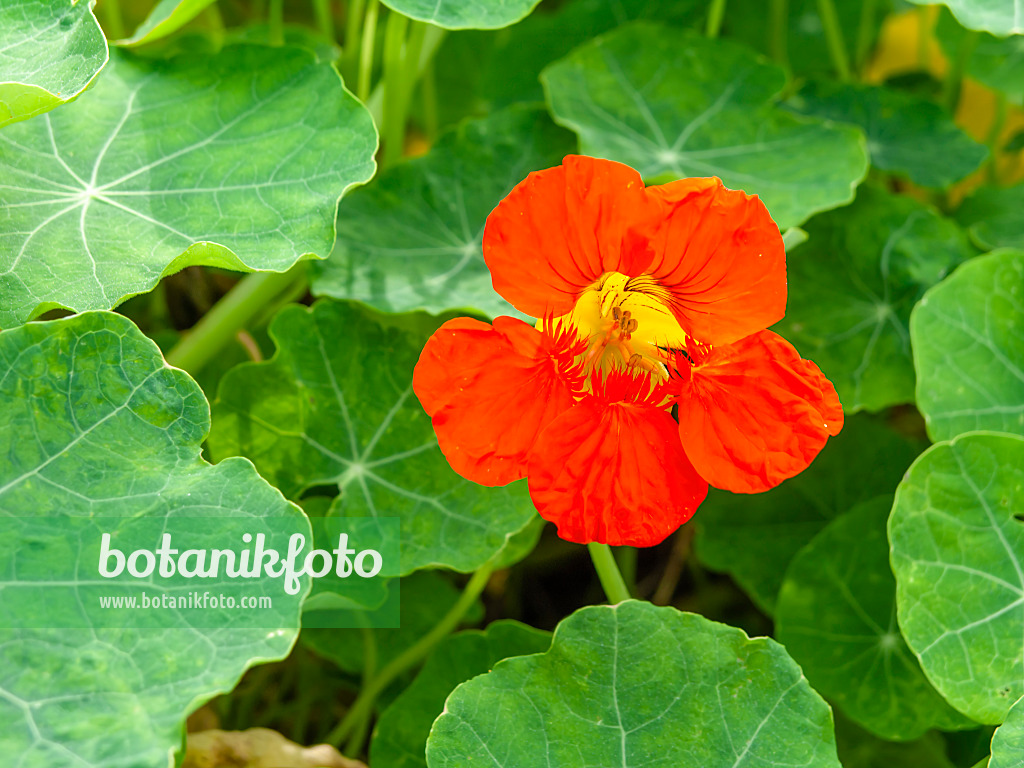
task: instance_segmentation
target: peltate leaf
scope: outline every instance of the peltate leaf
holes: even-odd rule
[[[341,205],[336,248],[328,260],[315,266],[311,285],[315,294],[362,300],[383,311],[396,312],[418,309],[437,312],[453,308],[473,308],[491,315],[517,314],[495,291],[480,248],[486,215],[530,172],[559,164],[564,155],[573,151],[572,135],[555,125],[539,110],[510,109],[483,120],[469,121],[443,136],[426,156],[399,164],[347,198]]]
[[[914,400],[914,370],[908,325],[912,308],[925,291],[973,253],[962,230],[922,204],[904,196],[895,196],[867,186],[861,188],[853,206],[821,215],[807,224],[808,241],[787,255],[789,294],[786,317],[775,327],[805,355],[815,361],[834,384],[847,414],[864,408],[873,411]]]
[[[152,518],[166,522],[174,517],[236,518],[243,527],[256,518],[294,521],[297,529],[309,531],[308,519],[257,475],[250,462],[236,458],[214,467],[200,459],[200,447],[209,427],[209,408],[198,386],[185,374],[166,365],[156,346],[123,317],[101,311],[0,332],[0,452],[7,458],[0,469],[0,516]],[[301,596],[282,593],[274,599],[272,617],[278,629],[207,628],[182,613],[180,627],[157,629],[0,629],[0,748],[6,761],[24,768],[113,768],[169,764],[182,741],[184,719],[189,710],[233,686],[247,666],[284,657],[297,637]],[[49,578],[95,579],[95,564],[69,559],[53,562]],[[7,583],[1,604],[5,612],[24,614],[39,608],[36,600]],[[5,583],[10,580],[19,542],[5,541],[0,544],[0,565]],[[217,581],[202,586],[216,593]]]
[[[879,421],[865,414],[848,419],[839,436],[829,440],[822,452],[804,472],[768,492],[752,495],[730,493],[713,489],[694,517],[698,527],[696,547],[700,560],[713,569],[728,572],[763,610],[771,614],[785,573],[794,555],[823,529],[829,521],[861,502],[894,491],[903,473],[925,446],[902,437]]]
[[[969,29],[986,31],[998,36],[1004,36],[1024,33],[1024,7],[1021,0],[942,0],[942,4],[948,7],[961,25]],[[908,0],[918,5],[931,5],[933,0]]]
[[[1024,437],[989,433],[970,433],[931,447],[913,464],[899,488],[889,523],[892,567],[897,581],[897,609],[902,632],[934,686],[953,706],[981,723],[1000,723],[1014,701],[1024,694],[1024,526]]]
[[[385,0],[385,4],[391,9],[411,18],[448,29],[494,29],[511,25],[528,15],[540,0]]]
[[[332,515],[401,517],[402,531],[402,573],[439,565],[462,571],[474,570],[504,548],[536,516],[524,482],[488,489],[463,479],[452,471],[439,450],[431,423],[412,391],[412,372],[426,339],[440,322],[422,313],[377,320],[357,305],[323,300],[311,308],[288,306],[272,321],[270,332],[279,349],[271,361],[239,366],[221,378],[209,447],[216,460],[233,455],[246,455],[267,478],[293,499],[312,486],[336,484],[341,492],[331,509]]]
[[[489,671],[501,660],[509,657],[545,652],[550,644],[551,634],[510,620],[492,622],[484,631],[469,630],[450,636],[435,649],[413,682],[379,717],[370,749],[370,763],[376,768],[426,768],[425,745],[432,723],[444,710],[445,700],[454,688],[465,681]]]
[[[917,660],[906,645],[897,626],[894,578],[890,569],[886,524],[893,498],[887,495],[860,504],[831,522],[795,556],[788,569],[775,609],[776,637],[799,664],[814,687],[842,709],[847,716],[883,739],[904,741],[919,738],[932,728],[951,730],[976,725],[948,705],[926,679]]]
[[[173,33],[189,22],[211,4],[214,0],[160,0],[130,38],[117,42],[121,45],[128,47],[153,42]]]
[[[992,755],[987,768],[1024,768],[1024,702],[1023,698],[1015,703],[1008,712],[1005,722],[995,731],[992,741]]]
[[[944,52],[951,61],[964,54],[962,47],[965,43],[971,45],[966,66],[966,74],[991,88],[1004,94],[1010,102],[1020,105],[1024,103],[1024,36],[997,37],[983,32],[968,43],[968,35],[945,8],[935,27],[935,36],[941,45]]]
[[[5,129],[0,136],[0,326],[15,325],[56,306],[79,310],[111,308],[127,297],[151,289],[162,276],[197,263],[242,270],[284,271],[301,258],[330,253],[337,203],[346,188],[373,175],[376,134],[369,113],[343,88],[336,71],[303,49],[235,45],[213,57],[184,56],[168,61],[145,61],[124,53],[115,54],[98,85],[75,103],[41,119]]]
[[[836,730],[837,752],[843,768],[893,768],[897,766],[919,768],[957,768],[958,764],[950,760],[946,753],[946,743],[939,733],[933,731],[916,740],[908,742],[895,742],[879,739],[836,713]]]
[[[783,71],[740,45],[638,21],[589,42],[544,70],[541,76],[555,120],[579,133],[581,152],[620,161],[634,167],[648,180],[661,181],[690,176],[719,176],[727,186],[759,195],[782,230],[799,224],[812,214],[850,201],[868,166],[863,136],[859,129],[798,117],[774,105],[787,80]]]
[[[10,0],[0,5],[0,127],[44,113],[77,97],[93,80],[107,61],[108,51],[106,40],[87,0],[56,0],[52,2],[39,2],[35,0]]]
[[[1024,183],[1012,187],[1004,188],[982,187],[964,200],[955,215],[958,221],[968,228],[969,234],[979,247],[988,250],[1005,247],[1024,250]]]
[[[846,84],[816,80],[806,86],[786,104],[798,113],[858,126],[865,132],[871,162],[874,167],[898,174],[921,186],[944,189],[976,170],[988,154],[988,150],[969,136],[935,103],[906,93],[879,86]]]
[[[559,624],[548,653],[507,659],[488,673],[460,685],[448,698],[444,712],[434,723],[427,745],[427,765],[437,768],[483,764],[512,768],[551,765],[567,768],[619,765],[634,768],[692,765],[704,768],[800,765],[809,768],[838,768],[830,709],[809,686],[799,668],[778,644],[767,638],[750,639],[740,630],[669,608],[628,600],[617,605],[585,607]]]
[[[933,440],[944,440],[971,430],[994,430],[1024,435],[1024,251],[1001,251],[974,259],[960,267],[955,273],[928,292],[914,310],[910,325],[915,367],[917,372],[917,404],[926,420],[929,434]]]

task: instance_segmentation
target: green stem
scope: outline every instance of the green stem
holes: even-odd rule
[[[863,72],[871,49],[875,15],[877,6],[877,0],[862,0],[861,11],[859,22],[854,59],[856,70],[859,74]]]
[[[771,0],[771,19],[770,23],[771,43],[771,53],[774,60],[782,66],[788,67],[788,37],[789,15],[789,0]]]
[[[930,29],[931,24],[930,17],[931,10],[927,5],[923,5],[918,8],[917,14],[918,16],[918,36],[917,61],[919,70],[927,71],[929,62],[928,49],[929,51]]]
[[[851,77],[851,70],[844,40],[833,0],[818,0],[818,11],[825,35],[833,65],[842,81],[849,81]]]
[[[405,111],[402,107],[403,95],[406,85],[403,81],[405,71],[403,54],[409,19],[398,12],[390,11],[386,22],[384,48],[384,70],[383,75],[385,83],[382,132],[383,136],[383,166],[390,166],[402,157],[404,148],[405,118]]]
[[[98,5],[98,9],[102,18],[105,31],[108,39],[119,40],[125,38],[125,29],[122,15],[119,3],[119,0],[101,0]]]
[[[301,262],[285,273],[260,272],[243,277],[165,356],[170,365],[192,373],[198,372],[244,327],[256,316],[265,310],[266,306],[299,281],[305,281],[305,265]]]
[[[377,658],[377,645],[375,633],[369,627],[362,627],[361,631],[363,636],[364,666],[362,681],[363,688],[368,687],[376,672]],[[353,728],[352,733],[344,749],[344,753],[353,756],[358,755],[361,750],[367,734],[370,720],[371,710],[365,710],[360,720]]]
[[[587,545],[600,582],[610,603],[617,604],[631,597],[625,582],[619,570],[609,545],[592,542]]]
[[[631,595],[635,593],[638,559],[638,548],[627,546],[622,546],[614,549],[613,553],[628,591]]]
[[[421,95],[423,106],[423,129],[429,141],[433,143],[437,135],[439,121],[438,117],[436,79],[435,69],[432,61],[426,65],[421,81]]]
[[[344,31],[343,49],[340,67],[344,82],[349,86],[356,81],[360,56],[364,11],[366,0],[349,0],[347,4],[346,19]]]
[[[269,19],[269,43],[274,46],[280,46],[284,44],[284,26],[283,22],[284,0],[270,0],[268,13]]]
[[[431,630],[381,669],[360,692],[357,698],[342,720],[324,740],[328,743],[338,745],[344,742],[363,719],[368,718],[378,697],[394,679],[426,657],[436,644],[453,631],[484,589],[494,568],[489,562],[474,572],[456,603]]]
[[[332,42],[335,40],[335,32],[333,16],[331,5],[331,0],[312,0],[318,29],[326,38]]]
[[[365,103],[369,99],[374,56],[374,49],[379,10],[379,0],[370,0],[370,4],[366,11],[363,28],[362,40],[359,50],[357,96],[361,102]]]
[[[948,111],[955,115],[960,98],[963,77],[969,60],[980,38],[980,32],[971,30],[962,37],[959,51],[952,61],[944,83],[943,94],[943,102]]]
[[[726,0],[711,0],[707,21],[706,30],[706,36],[711,39],[718,37],[721,28],[726,6]]]
[[[999,140],[1005,126],[1008,113],[1008,102],[1005,94],[997,91],[996,98],[996,111],[987,138],[990,155],[987,165],[987,178],[990,184],[998,183],[998,162],[1000,151]]]

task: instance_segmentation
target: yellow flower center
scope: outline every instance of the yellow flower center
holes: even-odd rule
[[[551,321],[554,327],[567,326],[576,330],[577,336],[588,344],[581,361],[587,372],[597,369],[606,372],[616,369],[639,369],[651,373],[653,382],[667,378],[665,349],[685,349],[687,336],[678,323],[670,307],[671,293],[649,275],[630,277],[617,272],[608,272],[581,293],[572,311]],[[540,320],[537,326],[545,330],[545,320]]]

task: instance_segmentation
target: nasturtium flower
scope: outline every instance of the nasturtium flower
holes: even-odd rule
[[[646,188],[635,170],[616,162],[569,155],[560,166],[530,174],[489,214],[482,246],[496,292],[535,323],[504,316],[487,323],[464,317],[445,322],[427,342],[414,373],[414,390],[431,419],[442,450],[453,468],[469,480],[496,487],[527,476],[531,497],[542,517],[555,523],[560,536],[571,541],[643,546],[659,543],[693,515],[711,485],[743,494],[763,491],[802,471],[843,424],[843,411],[833,387],[817,367],[767,327],[784,317],[786,298],[785,251],[779,230],[758,198],[725,188],[717,178],[694,178]]]

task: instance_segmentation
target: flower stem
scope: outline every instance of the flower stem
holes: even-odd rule
[[[113,40],[118,40],[125,37],[125,30],[119,0],[101,0],[98,4],[98,10],[103,22],[103,27],[106,33],[107,38]]]
[[[406,114],[403,105],[403,96],[406,85],[403,80],[405,73],[403,53],[404,53],[406,32],[409,24],[409,18],[393,10],[388,13],[385,29],[384,52],[384,78],[385,84],[382,133],[383,137],[383,164],[388,167],[401,158],[403,153]]]
[[[335,32],[334,23],[331,6],[331,0],[313,0],[313,4],[318,30],[329,40],[333,42],[335,39]]]
[[[771,39],[771,55],[775,62],[784,67],[788,67],[788,34],[789,4],[788,0],[771,0],[771,19],[770,23]]]
[[[454,630],[485,587],[494,568],[488,563],[474,572],[455,605],[445,615],[428,633],[382,668],[362,689],[352,706],[341,721],[326,738],[327,743],[339,745],[349,737],[364,719],[368,720],[378,697],[393,680],[426,657],[435,645]]]
[[[284,0],[270,0],[268,13],[269,19],[269,43],[274,46],[280,46],[284,44],[284,29],[283,22]]]
[[[718,37],[721,27],[725,12],[726,4],[726,0],[711,0],[707,21],[706,32],[707,37],[713,39]]]
[[[963,78],[967,64],[980,38],[980,32],[971,30],[962,37],[959,50],[951,62],[943,87],[943,102],[949,112],[955,115],[960,98]]]
[[[284,273],[262,272],[251,274],[243,278],[168,352],[166,359],[169,364],[191,373],[198,372],[244,327],[256,316],[265,310],[269,304],[300,282],[305,283],[305,264],[301,262]]]
[[[844,40],[833,0],[817,0],[819,17],[822,23],[831,59],[840,79],[844,81],[849,81],[851,77],[851,70]]]
[[[357,98],[364,103],[369,99],[374,56],[374,47],[376,39],[376,33],[379,10],[379,0],[370,0],[363,23],[362,40],[359,48]]]
[[[615,604],[631,598],[629,591],[616,563],[614,556],[608,544],[592,542],[587,545],[589,551],[599,579],[610,603]]]
[[[877,5],[877,0],[862,0],[861,11],[859,22],[854,59],[855,66],[858,73],[863,73],[871,48],[873,28]]]
[[[344,30],[342,55],[339,67],[344,81],[351,90],[351,84],[356,81],[361,49],[360,45],[366,0],[348,0]]]

